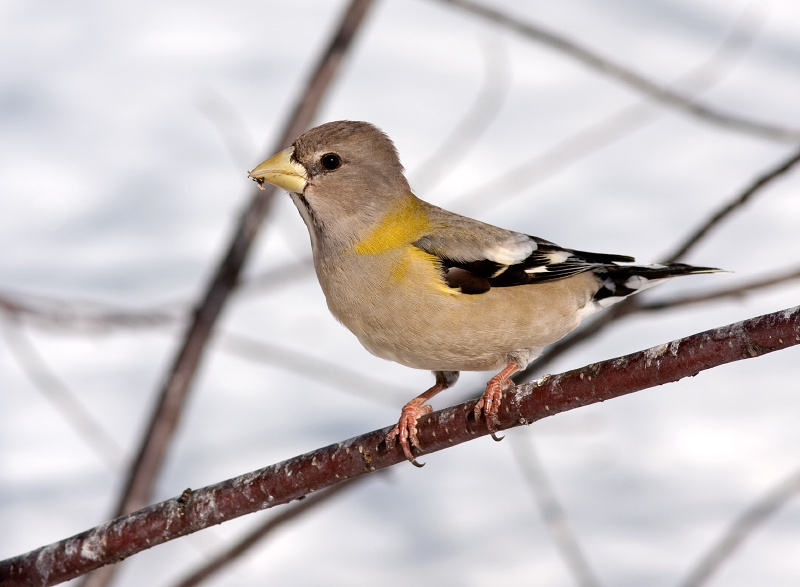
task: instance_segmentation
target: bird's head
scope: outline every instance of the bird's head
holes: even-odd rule
[[[270,183],[289,192],[314,237],[319,237],[323,226],[326,234],[342,235],[348,240],[356,240],[401,199],[412,197],[394,143],[380,130],[367,122],[339,121],[323,124],[304,133],[288,148],[271,157],[248,173],[259,184]]]

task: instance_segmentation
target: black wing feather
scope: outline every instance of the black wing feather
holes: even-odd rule
[[[507,287],[551,281],[568,277],[604,266],[613,265],[617,262],[633,262],[633,258],[628,256],[594,253],[565,249],[543,239],[529,237],[537,243],[537,249],[522,262],[512,265],[506,265],[486,259],[469,261],[460,261],[436,255],[441,261],[444,280],[449,287],[460,288],[462,293],[471,294],[484,293],[493,287]],[[427,250],[423,243],[416,242],[414,246]],[[432,254],[436,252],[426,250]]]

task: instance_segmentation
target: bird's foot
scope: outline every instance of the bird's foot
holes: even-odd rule
[[[476,421],[480,420],[481,412],[483,412],[488,430],[492,433],[492,437],[496,440],[502,440],[495,435],[495,428],[499,422],[497,417],[502,399],[503,392],[507,390],[515,387],[514,383],[508,378],[520,368],[515,363],[511,363],[499,373],[490,379],[488,383],[485,391],[476,404],[473,411]]]
[[[387,450],[392,450],[398,440],[407,460],[419,468],[424,465],[417,462],[412,453],[411,447],[419,448],[417,436],[417,422],[418,418],[431,412],[433,408],[429,405],[423,405],[426,398],[418,397],[407,403],[402,409],[399,421],[386,437]]]

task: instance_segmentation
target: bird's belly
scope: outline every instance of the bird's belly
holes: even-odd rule
[[[525,363],[536,357],[544,347],[560,339],[579,324],[578,312],[589,300],[590,296],[573,293],[590,287],[580,288],[571,280],[595,280],[587,273],[544,284],[494,288],[483,294],[464,294],[445,286],[437,266],[420,254],[402,255],[382,275],[377,267],[362,267],[354,274],[368,279],[347,279],[346,272],[336,272],[346,277],[340,280],[320,279],[333,315],[354,333],[365,348],[374,355],[414,368],[438,371],[475,371],[500,369],[512,360]]]

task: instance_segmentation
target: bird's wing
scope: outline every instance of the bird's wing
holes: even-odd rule
[[[434,229],[414,242],[414,246],[437,257],[441,262],[445,280],[450,287],[461,288],[462,293],[480,294],[494,287],[508,287],[555,280],[621,262],[633,262],[633,257],[592,253],[563,248],[546,240],[516,232],[506,230],[471,219],[449,214]]]

